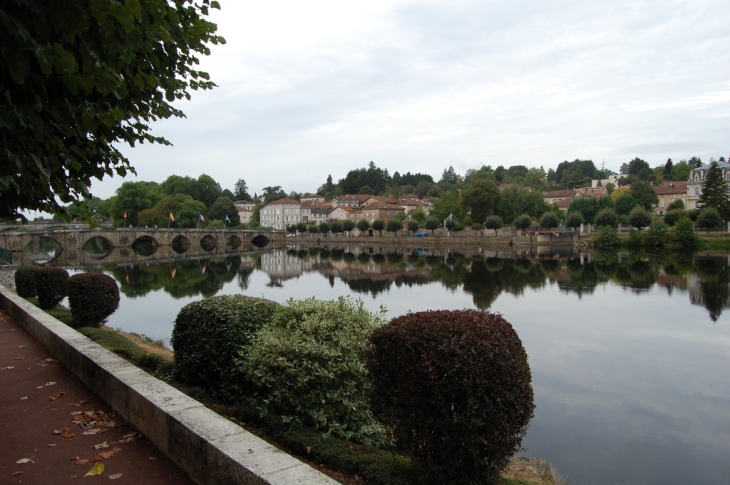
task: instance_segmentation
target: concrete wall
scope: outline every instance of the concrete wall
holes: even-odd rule
[[[11,292],[0,284],[0,305],[21,325],[76,376],[111,406],[119,414],[142,433],[196,482],[202,485],[250,484],[291,485],[295,484],[336,485],[334,480],[272,446],[165,383],[153,377],[110,352]]]

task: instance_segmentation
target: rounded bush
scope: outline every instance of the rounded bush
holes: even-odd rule
[[[369,408],[367,396],[370,386],[365,366],[364,352],[372,331],[384,322],[381,315],[374,314],[364,309],[363,302],[341,297],[337,300],[323,301],[312,298],[297,301],[291,300],[253,340],[243,366],[250,381],[254,382],[260,390],[267,410],[332,435],[370,445],[385,444],[385,429],[376,421]]]
[[[39,268],[36,266],[19,266],[15,272],[14,277],[17,295],[24,298],[34,297],[37,293],[36,288],[35,271]]]
[[[116,311],[119,305],[120,295],[117,283],[111,276],[101,273],[81,273],[69,277],[66,281],[66,289],[70,310],[76,325],[80,327],[100,327],[110,315]]]
[[[40,308],[45,309],[49,309],[54,307],[60,303],[66,295],[66,290],[65,283],[69,276],[68,272],[65,269],[56,267],[40,267],[35,272],[36,290]]]
[[[527,354],[515,330],[501,315],[473,310],[456,311],[431,311],[406,314],[373,331],[367,353],[367,366],[373,382],[371,405],[376,415],[393,428],[398,447],[404,451],[413,454],[435,471],[438,483],[492,483],[518,449],[533,414],[533,394]]]
[[[602,226],[596,233],[593,239],[594,245],[597,249],[609,249],[617,247],[620,245],[620,239],[617,232],[613,227],[609,226]]]
[[[269,300],[239,295],[224,295],[193,302],[183,307],[177,315],[171,337],[171,342],[175,356],[176,369],[180,378],[192,384],[199,385],[227,396],[235,396],[245,391],[248,386],[240,377],[236,364],[241,352],[246,350],[252,338],[272,317],[280,308],[279,304]]]

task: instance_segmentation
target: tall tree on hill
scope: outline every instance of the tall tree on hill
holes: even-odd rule
[[[730,200],[728,196],[728,186],[723,178],[722,171],[719,167],[717,162],[713,161],[710,165],[704,181],[702,185],[702,192],[698,204],[698,208],[716,208],[723,220],[730,220]]]
[[[645,209],[645,210],[650,211],[654,205],[658,203],[658,196],[650,183],[642,180],[634,180],[631,185],[630,192],[637,204]]]
[[[362,186],[369,186],[378,194],[383,193],[392,181],[387,169],[383,169],[379,168],[371,161],[368,165],[367,169],[364,168],[350,171],[345,178],[338,181],[338,186],[344,194],[357,194]]]
[[[642,159],[636,157],[627,164],[623,163],[620,170],[622,174],[629,175],[633,175],[642,180],[646,180],[652,175],[653,171],[647,162]]]
[[[246,200],[250,201],[251,197],[248,192],[248,188],[247,184],[244,179],[240,178],[234,185],[234,190],[233,195],[234,193],[235,200]]]
[[[163,0],[131,1],[94,0],[40,1],[6,0],[0,4],[0,93],[0,151],[2,158],[0,173],[0,218],[24,219],[21,210],[40,210],[68,216],[64,203],[90,197],[91,180],[135,171],[120,149],[121,144],[153,143],[170,144],[163,138],[150,134],[149,121],[185,115],[171,103],[179,99],[190,98],[190,90],[214,88],[207,73],[198,70],[199,56],[210,54],[209,45],[225,42],[223,38],[215,35],[216,25],[206,20],[209,8],[218,8],[218,2],[209,0],[172,2]]]
[[[500,189],[492,182],[485,179],[479,179],[474,182],[471,187],[462,193],[461,205],[465,213],[470,213],[473,222],[481,224],[485,221],[488,216],[497,214],[501,197]]]

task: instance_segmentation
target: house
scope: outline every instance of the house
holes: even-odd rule
[[[687,190],[688,181],[671,181],[669,182],[664,182],[660,185],[654,185],[653,188],[659,199],[657,205],[652,208],[652,213],[660,215],[664,215],[666,212],[669,205],[676,200],[681,200],[684,204],[685,208],[687,208]]]
[[[338,196],[332,199],[331,204],[333,207],[342,206],[359,207],[367,200],[372,196],[365,194],[348,194],[344,195]]]
[[[302,203],[300,207],[300,213],[302,222],[309,223],[329,222],[330,218],[330,212],[334,209],[331,205],[324,203],[306,202],[308,203]]]
[[[707,165],[693,169],[687,182],[687,196],[685,202],[686,209],[697,209],[698,207],[699,199],[702,193],[702,186],[704,182],[708,171],[711,165]],[[730,183],[730,163],[726,162],[717,162],[718,167],[722,170],[722,179]]]
[[[325,197],[315,193],[308,193],[300,196],[300,202],[304,203],[305,202],[325,203]]]
[[[362,218],[367,219],[372,224],[373,221],[380,219],[387,223],[391,219],[393,218],[395,214],[405,212],[403,208],[395,204],[384,203],[379,201],[370,202],[370,203],[362,208]]]
[[[592,180],[592,187],[598,187],[599,185],[604,187],[609,183],[615,186],[618,186],[618,181],[626,176],[625,174],[621,174],[617,175],[609,175],[607,179],[598,180],[596,179]]]
[[[576,190],[560,190],[556,191],[543,192],[543,200],[547,205],[551,205],[561,200],[568,199],[572,199],[583,196]]]
[[[330,220],[341,220],[339,221],[348,220],[356,220],[357,210],[349,206],[339,206],[332,209],[329,214]]]
[[[569,207],[575,199],[573,198],[567,198],[565,199],[561,199],[554,203],[552,204],[556,207],[564,214],[568,214],[567,213]]]
[[[301,205],[299,201],[294,200],[287,198],[283,198],[271,202],[260,209],[260,222],[261,226],[282,230],[292,224],[296,224],[301,221]]]
[[[586,197],[594,197],[598,198],[607,195],[607,189],[604,187],[588,187],[586,188],[580,188],[576,189],[580,194],[581,196]]]
[[[253,216],[253,211],[251,207],[239,205],[235,205],[239,216],[240,222],[243,225],[247,225],[251,222],[252,214]]]

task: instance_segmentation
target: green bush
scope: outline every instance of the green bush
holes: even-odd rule
[[[69,276],[68,272],[64,269],[55,267],[40,267],[35,272],[36,290],[40,308],[45,309],[49,309],[59,304],[66,295],[65,283]]]
[[[629,248],[636,249],[642,246],[643,242],[641,232],[633,228],[629,230],[628,240],[627,244]]]
[[[613,227],[618,224],[618,217],[614,209],[609,208],[605,208],[598,211],[595,217],[594,222],[596,226],[608,226]]]
[[[273,320],[254,337],[241,367],[250,381],[254,382],[260,390],[265,404],[265,411],[277,413],[287,421],[294,421],[323,431],[327,434],[371,445],[385,443],[385,432],[370,412],[367,400],[367,393],[370,387],[365,367],[364,351],[372,331],[383,323],[382,316],[365,311],[361,300],[353,301],[342,297],[337,300],[320,301],[313,298],[297,301],[291,300]]]
[[[81,327],[100,327],[110,315],[114,313],[119,306],[120,296],[118,285],[113,277],[100,273],[81,273],[69,277],[66,281],[66,289],[70,310],[73,316],[75,324]]]
[[[279,304],[268,300],[239,295],[226,295],[213,297],[191,303],[182,308],[176,318],[171,338],[171,343],[175,354],[176,370],[180,378],[189,383],[207,388],[224,398],[239,396],[249,390],[249,385],[237,370],[236,360],[241,352],[245,352],[253,337],[272,317],[281,308]]]
[[[669,240],[671,248],[678,251],[694,251],[699,247],[700,241],[695,232],[693,222],[687,217],[682,217],[673,226],[669,234]]]
[[[684,217],[688,217],[688,211],[684,210],[676,209],[671,209],[673,210],[668,210],[664,218],[664,222],[670,226],[674,226],[674,225],[680,218]],[[680,198],[677,200],[681,202]]]
[[[36,288],[35,271],[39,268],[36,266],[19,266],[15,272],[14,277],[17,295],[24,298],[27,298],[36,296]]]
[[[530,370],[527,355],[520,339],[510,324],[499,315],[474,310],[413,312],[399,317],[374,331],[367,353],[367,366],[373,381],[371,400],[373,410],[385,423],[393,428],[398,448],[417,457],[435,472],[434,483],[493,483],[514,453],[518,451],[534,409]]]
[[[541,217],[539,223],[540,227],[550,229],[557,227],[559,225],[560,221],[558,217],[555,213],[551,212],[545,212]]]
[[[593,239],[594,245],[597,249],[608,249],[618,247],[620,244],[620,240],[618,234],[614,228],[610,226],[602,226],[596,233]]]

